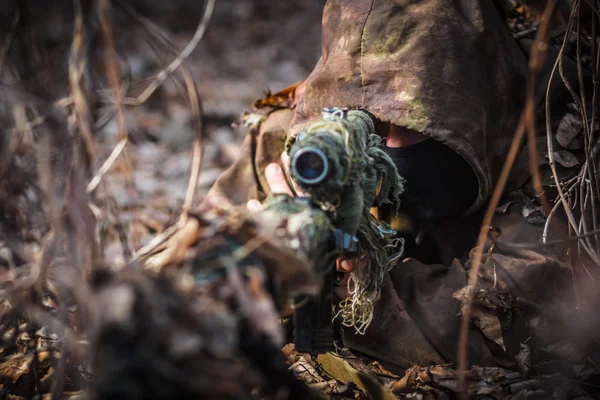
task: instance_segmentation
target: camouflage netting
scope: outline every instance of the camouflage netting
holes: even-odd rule
[[[354,327],[357,333],[364,334],[372,320],[374,307],[380,294],[381,286],[384,276],[402,256],[404,239],[395,237],[395,231],[384,223],[379,223],[369,211],[372,206],[393,203],[399,208],[403,187],[403,182],[390,158],[383,150],[382,139],[375,134],[374,122],[370,116],[361,111],[349,111],[346,116],[342,113],[307,126],[299,132],[287,138],[286,149],[291,157],[302,148],[312,148],[321,149],[329,161],[330,171],[325,180],[317,185],[307,185],[297,179],[296,175],[292,174],[292,178],[303,193],[309,197],[331,215],[334,226],[358,238],[358,256],[356,260],[362,266],[352,273],[347,285],[350,295],[339,304],[340,309],[337,314],[342,320],[343,326]]]

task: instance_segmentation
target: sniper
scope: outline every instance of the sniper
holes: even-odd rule
[[[352,214],[365,205],[379,222],[389,224],[404,243],[402,257],[378,266],[368,251],[338,258],[335,267],[341,275],[334,290],[341,308],[364,295],[374,307],[361,309],[370,316],[348,314],[341,325],[341,345],[360,357],[377,361],[396,373],[416,365],[457,363],[462,312],[472,303],[468,324],[467,359],[473,365],[518,369],[517,357],[525,346],[530,352],[528,367],[537,371],[581,359],[597,344],[589,316],[598,294],[588,283],[597,278],[598,248],[593,240],[567,240],[582,231],[571,223],[560,199],[564,184],[552,164],[552,144],[563,118],[577,111],[590,113],[596,105],[581,106],[581,98],[593,98],[592,69],[579,66],[556,46],[546,47],[542,65],[531,35],[513,35],[508,27],[503,3],[484,0],[377,1],[357,0],[329,0],[324,8],[322,22],[322,55],[310,76],[281,93],[256,103],[258,117],[251,125],[239,158],[216,182],[209,196],[259,212],[265,199],[275,195],[318,197],[323,205],[335,203],[339,213]],[[335,202],[327,196],[331,180],[303,183],[290,177],[298,166],[290,164],[290,150],[299,136],[306,137],[322,118],[322,111],[332,107],[362,111],[370,116],[387,166],[377,170],[379,193],[361,197],[367,203],[357,205],[357,193],[345,191]],[[511,143],[527,100],[526,88],[532,81],[530,122],[533,141]],[[592,226],[592,209],[598,198],[595,191],[581,207],[571,204],[578,218]],[[517,155],[506,176],[502,171],[512,146]],[[531,177],[532,164],[542,173],[541,192]],[[537,143],[540,162],[530,163],[531,146]],[[481,261],[475,285],[469,279],[470,269]],[[485,233],[478,253],[474,249],[483,223]],[[535,75],[530,72],[529,60],[538,56]],[[500,184],[499,198],[492,200],[493,189]],[[491,222],[484,217],[487,208],[492,207]],[[592,160],[585,164],[595,172],[597,164]],[[565,346],[573,350],[568,356],[559,350]],[[397,173],[399,179],[381,182]],[[324,160],[310,165],[322,168]],[[548,33],[537,38],[548,42]],[[550,244],[537,246],[543,239]]]

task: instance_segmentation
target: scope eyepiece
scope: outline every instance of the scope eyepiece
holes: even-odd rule
[[[307,185],[314,185],[323,181],[329,173],[330,166],[327,157],[323,151],[317,147],[307,146],[296,151],[292,156],[290,162],[291,174],[301,183]]]

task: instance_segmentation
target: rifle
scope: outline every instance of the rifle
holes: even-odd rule
[[[294,340],[297,351],[315,354],[333,350],[335,341],[339,336],[339,330],[334,330],[334,286],[344,275],[335,271],[336,258],[343,254],[351,258],[359,253],[359,239],[356,233],[365,235],[368,229],[363,221],[370,217],[368,209],[377,199],[382,203],[385,199],[378,199],[378,186],[384,185],[383,196],[387,196],[390,191],[390,182],[381,177],[391,173],[382,174],[382,168],[393,164],[384,160],[386,156],[371,150],[381,146],[381,139],[376,136],[374,120],[366,111],[332,107],[323,109],[321,119],[289,138],[285,148],[290,156],[289,175],[296,186],[318,207],[327,212],[334,226],[322,258],[314,261],[314,267],[323,284],[319,296],[297,298],[293,318]],[[395,183],[401,183],[398,178]]]
[[[343,277],[343,273],[336,271],[336,255],[343,254],[351,255],[357,253],[357,238],[336,228],[330,237],[324,261],[316,264],[317,275],[323,277],[322,286],[318,297],[302,296],[295,299],[296,306],[293,316],[294,341],[296,351],[313,354],[319,354],[334,350],[336,342],[340,339],[338,330],[334,329],[333,321],[334,317],[334,287]]]

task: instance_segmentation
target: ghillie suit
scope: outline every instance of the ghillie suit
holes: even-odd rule
[[[258,215],[250,216],[246,210],[212,205],[199,210],[185,230],[187,243],[166,259],[164,254],[159,254],[147,262],[155,272],[141,272],[140,266],[129,266],[115,275],[99,274],[92,286],[98,312],[95,317],[97,335],[93,338],[95,381],[93,385],[98,399],[127,399],[212,398],[235,399],[254,398],[252,392],[264,398],[311,399],[311,394],[287,369],[280,349],[285,343],[279,315],[289,308],[294,297],[301,294],[316,294],[319,287],[318,276],[313,269],[313,260],[325,260],[326,243],[332,228],[331,222],[324,212],[304,201],[284,196],[271,198],[266,208]]]
[[[490,242],[485,251],[479,288],[467,288],[466,273],[471,265],[470,252],[480,225],[482,212],[500,173],[525,99],[526,54],[511,36],[492,1],[404,1],[330,0],[323,11],[322,57],[306,80],[257,103],[258,112],[245,117],[250,126],[240,159],[220,177],[210,193],[240,205],[251,199],[264,199],[270,192],[264,173],[266,165],[277,161],[287,139],[319,120],[322,107],[343,107],[367,110],[379,120],[415,131],[444,144],[466,160],[478,182],[478,193],[466,214],[458,218],[421,220],[411,227],[407,241],[415,246],[410,259],[398,264],[384,279],[382,293],[371,324],[363,336],[344,329],[344,344],[354,350],[400,369],[412,366],[455,362],[461,309],[467,300],[474,297],[475,309],[469,343],[469,359],[473,364],[517,368],[516,356],[529,345],[535,358],[529,364],[562,356],[558,348],[567,343],[574,344],[581,359],[591,338],[589,329],[572,341],[566,316],[581,315],[579,323],[586,323],[585,313],[578,310],[571,269],[564,244],[536,251],[514,247],[514,242],[538,242],[544,231],[555,240],[565,238],[564,221],[558,216],[547,220],[528,187],[527,147],[522,149],[491,228]],[[549,102],[555,112],[549,122],[551,134],[566,113],[570,95],[555,75],[551,80]],[[406,226],[402,219],[380,206],[377,214],[400,231]],[[576,73],[572,62],[562,56],[563,69]],[[545,84],[538,94],[538,107],[545,101]],[[500,238],[511,242],[511,246],[493,245]],[[591,89],[589,77],[583,70],[582,78]],[[551,51],[548,65],[557,60]],[[406,180],[404,187],[408,191],[413,182]],[[441,169],[447,166],[435,164],[431,167]],[[565,73],[573,84],[573,74]]]

